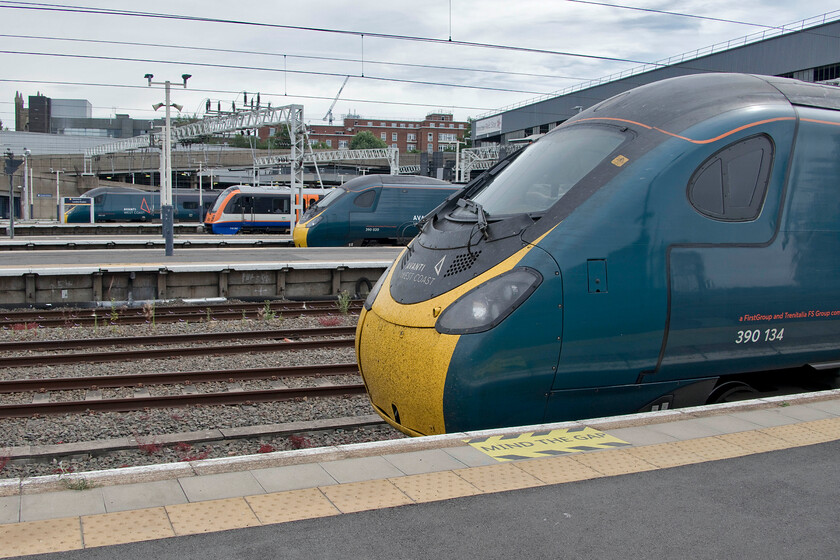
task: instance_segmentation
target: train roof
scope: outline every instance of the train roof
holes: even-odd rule
[[[354,192],[376,186],[398,186],[410,188],[431,187],[449,187],[457,189],[461,187],[446,181],[428,177],[412,175],[382,175],[374,174],[355,178],[344,183],[341,187],[347,191]]]
[[[94,197],[103,194],[111,194],[115,193],[130,194],[149,194],[158,195],[160,191],[154,190],[144,190],[131,187],[109,186],[105,187],[96,187],[87,191],[80,196],[85,197]],[[187,194],[198,193],[198,189],[182,188],[173,188],[173,194],[178,196]],[[216,195],[221,191],[215,190],[203,189],[203,195]]]
[[[224,189],[227,190],[238,189],[241,193],[252,194],[279,193],[290,193],[290,186],[272,187],[263,186],[241,185],[233,185]],[[305,190],[311,191],[326,192],[331,189],[328,188],[312,187],[305,187]]]
[[[602,118],[621,119],[663,129],[675,133],[682,131],[693,125],[726,112],[757,106],[779,105],[783,106],[798,105],[824,108],[836,110],[840,109],[840,88],[803,82],[791,79],[757,75],[726,73],[706,73],[676,77],[645,85],[622,93],[595,105],[569,119],[565,124]]]
[[[114,193],[119,193],[142,194],[149,192],[140,189],[129,187],[121,187],[110,186],[106,187],[96,187],[85,192],[80,196],[85,197],[94,197],[101,194]]]

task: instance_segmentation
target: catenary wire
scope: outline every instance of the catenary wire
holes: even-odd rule
[[[545,74],[476,68],[446,66],[427,64],[404,63],[374,60],[364,60],[356,58],[349,58],[291,54],[262,51],[243,50],[158,43],[152,43],[87,39],[67,37],[55,37],[24,35],[0,34],[3,38],[74,42],[142,47],[165,48],[206,52],[218,52],[223,53],[295,58],[301,59],[325,61],[360,63],[411,68],[416,68],[498,74],[516,76],[576,80],[583,80],[587,78],[575,76],[561,76],[554,74]]]
[[[0,8],[107,15],[213,23],[315,32],[394,40],[453,45],[457,46],[561,56],[638,64],[656,64],[647,61],[582,53],[487,43],[464,41],[405,35],[370,32],[278,24],[265,22],[173,14],[75,6],[29,2],[0,1]]]
[[[94,60],[134,62],[181,65],[228,69],[261,71],[279,73],[287,73],[320,76],[343,77],[348,75],[347,73],[335,72],[323,72],[262,67],[200,62],[121,57],[94,55],[89,55],[24,51],[0,50],[0,54],[4,54],[28,56],[37,56]],[[485,90],[490,91],[544,95],[549,92],[491,87],[428,81],[381,77],[358,74],[349,74],[351,77],[368,80],[405,83],[411,84]]]

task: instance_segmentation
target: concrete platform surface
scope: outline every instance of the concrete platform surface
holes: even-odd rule
[[[426,557],[432,550],[472,557],[502,557],[527,551],[538,557],[655,557],[720,558],[727,548],[748,558],[824,557],[840,543],[836,522],[840,492],[833,482],[840,441],[840,390],[796,396],[575,422],[284,452],[245,457],[0,482],[0,557],[60,552],[55,558],[133,557],[178,558],[256,558],[269,554],[269,542],[280,547],[271,557],[354,558],[356,553],[396,558]],[[403,548],[408,544],[431,547],[427,550]],[[634,545],[624,550],[621,538]]]
[[[361,247],[309,248],[257,247],[242,247],[212,248],[179,248],[173,251],[173,255],[167,257],[163,248],[153,249],[92,250],[80,251],[52,250],[10,252],[0,267],[0,276],[16,276],[29,273],[48,274],[55,270],[65,274],[86,274],[97,271],[142,270],[157,270],[161,268],[182,272],[216,270],[226,268],[264,270],[287,267],[304,268],[309,264],[312,268],[324,268],[326,263],[348,266],[388,266],[401,251],[402,247]]]

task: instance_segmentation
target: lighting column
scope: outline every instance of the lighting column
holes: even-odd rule
[[[148,73],[144,76],[148,81],[148,85],[165,85],[165,103],[152,105],[157,111],[161,106],[165,106],[165,121],[162,152],[163,163],[161,167],[162,174],[161,187],[161,212],[162,230],[165,243],[165,256],[173,256],[174,234],[174,210],[172,204],[171,140],[171,123],[170,106],[173,106],[180,111],[183,107],[170,102],[170,81],[160,82],[152,82],[153,75]],[[187,81],[192,75],[182,74],[183,86],[186,89]]]
[[[11,150],[6,150],[5,172],[9,177],[9,235],[10,239],[14,239],[14,198],[13,175],[18,168],[23,162],[23,160],[16,160]]]

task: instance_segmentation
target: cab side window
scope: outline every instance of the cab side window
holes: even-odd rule
[[[354,200],[353,203],[356,207],[361,208],[371,208],[375,200],[376,196],[376,191],[372,189],[359,194]]]
[[[726,221],[750,221],[756,219],[761,211],[766,193],[773,161],[774,147],[771,139],[765,135],[759,135],[729,145],[708,158],[694,173],[688,183],[687,192],[689,201],[698,212],[710,218]]]

